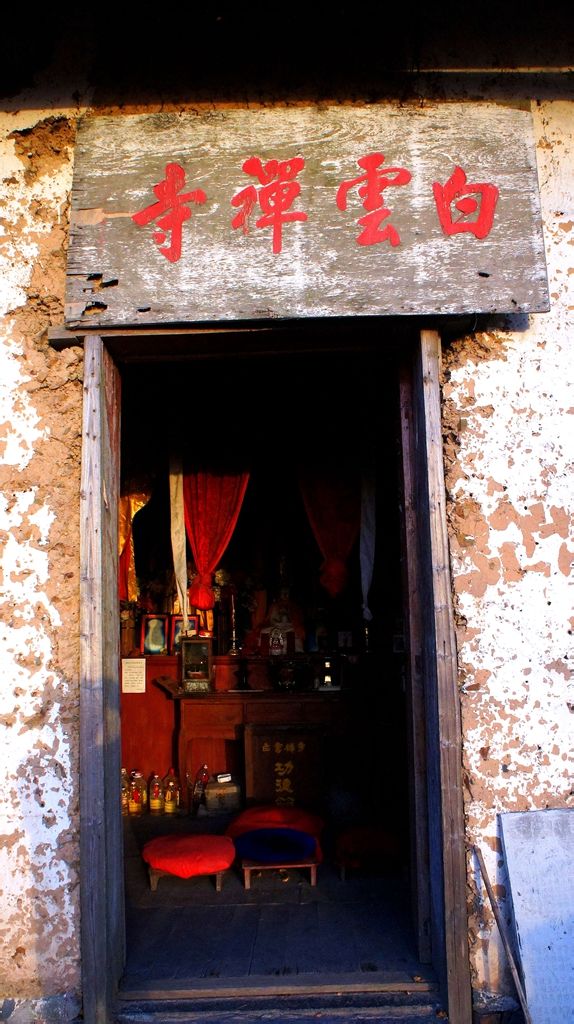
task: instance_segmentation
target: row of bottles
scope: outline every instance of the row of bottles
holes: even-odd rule
[[[154,814],[178,814],[181,804],[181,786],[174,768],[170,767],[167,774],[162,778],[154,772],[147,783],[140,771],[135,770],[128,774],[127,768],[121,767],[121,806],[123,815],[141,815],[147,812]],[[201,804],[205,802],[205,787],[210,778],[209,767],[205,764],[199,768],[193,781],[188,778],[188,785],[190,789],[190,813],[195,816]]]
[[[127,769],[122,766],[121,773],[121,806],[123,815],[140,815],[147,812],[154,814],[174,814],[178,812],[181,804],[181,790],[180,783],[174,768],[170,767],[168,773],[162,778],[155,772],[147,782],[140,771],[135,770],[128,774]]]

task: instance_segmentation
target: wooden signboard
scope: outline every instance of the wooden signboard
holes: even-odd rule
[[[245,728],[245,754],[246,798],[259,803],[268,803],[286,807],[303,807],[314,809],[319,806],[324,795],[322,744],[323,731],[317,727],[293,724],[286,726],[247,724]]]
[[[405,107],[387,105],[272,108],[85,118],[80,124],[76,146],[65,319],[69,326],[101,327],[359,315],[487,312],[508,313],[548,310],[548,292],[530,111],[492,104],[445,104]]]
[[[574,1020],[574,808],[506,813],[500,815],[504,852],[510,883],[515,930],[520,954],[526,997],[532,1024],[555,1024]]]

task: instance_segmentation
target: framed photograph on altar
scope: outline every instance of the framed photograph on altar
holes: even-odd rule
[[[166,655],[168,651],[168,644],[169,616],[166,614],[146,614],[142,616],[141,625],[140,650],[143,655]]]
[[[170,626],[170,642],[169,649],[171,655],[176,655],[180,653],[183,627],[183,615],[172,615]],[[197,636],[198,632],[199,619],[197,615],[190,615],[188,618],[188,628],[185,636],[190,637]]]
[[[185,693],[208,692],[212,689],[212,637],[182,637],[181,642],[182,667],[181,684]]]

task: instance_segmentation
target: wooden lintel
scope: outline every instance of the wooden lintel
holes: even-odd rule
[[[183,326],[171,325],[167,327],[124,327],[116,328],[110,327],[103,329],[83,327],[79,330],[73,330],[59,325],[48,328],[48,340],[50,345],[57,349],[63,349],[74,345],[83,344],[85,337],[95,336],[105,338],[124,338],[188,336],[212,334],[249,333],[272,330],[275,324],[259,326],[247,326],[231,324],[223,327],[213,326]]]
[[[241,352],[241,345],[261,349],[261,340],[272,339],[269,350],[277,351],[280,346],[276,341],[288,333],[291,346],[295,335],[299,338],[303,349],[323,349],[328,338],[328,347],[340,347],[347,337],[350,348],[357,351],[359,329],[367,347],[370,333],[380,345],[382,327],[385,332],[385,347],[393,338],[397,341],[420,334],[423,329],[438,329],[443,339],[472,331],[501,329],[500,317],[474,315],[468,316],[431,315],[424,317],[396,317],[392,316],[332,318],[328,320],[293,320],[246,322],[180,324],[176,323],[152,326],[67,327],[63,324],[48,327],[48,341],[51,347],[60,351],[69,347],[82,346],[86,338],[100,336],[117,359],[122,361],[156,358],[164,359],[179,358],[186,354],[185,339],[209,339],[206,351],[210,354],[217,354],[217,341],[228,349],[232,339],[241,339],[241,344],[233,345],[234,351]],[[193,352],[187,351],[188,355],[198,356],[197,345]],[[512,330],[519,329],[519,324],[512,324]]]

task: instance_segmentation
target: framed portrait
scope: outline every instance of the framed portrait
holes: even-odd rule
[[[212,639],[207,637],[182,637],[181,643],[182,669],[181,684],[185,693],[206,692],[211,691],[212,677]]]
[[[183,626],[183,615],[172,615],[170,626],[170,654],[175,655],[180,654]],[[197,636],[199,620],[197,615],[190,615],[188,618],[188,628],[185,636],[190,637]]]
[[[166,614],[146,614],[142,616],[141,625],[140,650],[143,655],[166,655],[168,651],[168,642],[169,616]]]

